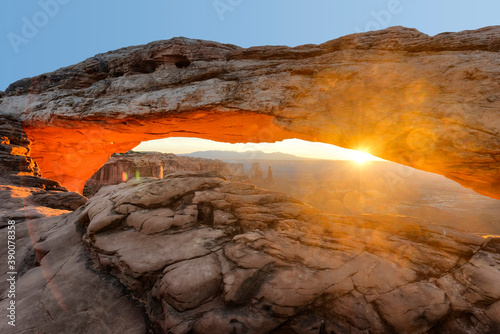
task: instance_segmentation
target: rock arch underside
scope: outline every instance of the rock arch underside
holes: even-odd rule
[[[85,181],[115,152],[130,150],[142,141],[175,136],[196,137],[228,142],[272,142],[288,138],[296,138],[333,144],[351,149],[364,149],[379,157],[424,170],[441,174],[487,196],[500,199],[500,119],[498,112],[500,101],[500,39],[498,26],[459,33],[446,33],[431,37],[412,29],[397,27],[381,31],[350,35],[318,45],[305,45],[292,48],[283,46],[267,46],[244,49],[233,45],[179,38],[126,48],[98,55],[76,65],[12,84],[1,98],[0,112],[22,117],[27,134],[32,141],[32,156],[37,162],[44,176],[58,181],[71,190],[82,191]]]
[[[86,180],[115,152],[128,151],[142,141],[175,136],[203,138],[227,142],[272,142],[292,137],[368,151],[382,158],[443,175],[484,195],[500,200],[500,27],[428,36],[413,29],[394,27],[386,30],[350,35],[318,45],[254,47],[246,49],[227,44],[179,38],[108,52],[56,71],[13,83],[0,97],[0,240],[7,240],[7,220],[16,222],[17,332],[77,333],[301,333],[495,333],[500,331],[500,237],[485,238],[410,217],[385,214],[346,216],[326,214],[289,196],[225,178],[216,172],[167,174],[163,179],[135,178],[119,185],[104,187],[88,200],[80,195]],[[9,303],[6,271],[0,273],[0,309],[5,310]],[[13,330],[2,320],[0,333]],[[0,266],[7,268],[6,258],[0,256]]]

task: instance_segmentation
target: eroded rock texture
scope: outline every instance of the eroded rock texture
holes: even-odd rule
[[[94,255],[99,268],[118,277],[145,306],[158,331],[173,333],[379,333],[490,333],[500,331],[500,243],[499,239],[484,239],[472,235],[426,223],[408,217],[385,215],[368,215],[353,217],[326,215],[283,194],[258,189],[248,184],[227,181],[213,173],[181,173],[169,175],[164,180],[150,179],[131,180],[124,184],[103,188],[86,204],[78,219],[86,229],[85,241]]]
[[[500,26],[456,33],[445,33],[431,37],[412,29],[393,27],[386,30],[350,35],[318,45],[253,47],[248,49],[212,42],[179,38],[126,48],[98,55],[76,65],[12,84],[0,99],[0,112],[22,118],[28,135],[33,141],[33,158],[37,161],[44,176],[59,181],[70,190],[81,191],[86,180],[115,152],[125,152],[144,140],[175,136],[189,136],[228,142],[271,142],[287,138],[297,138],[334,144],[355,149],[365,149],[382,158],[443,175],[490,197],[500,198],[500,119],[498,115],[500,83]]]
[[[135,177],[148,177],[163,178],[163,175],[171,173],[187,171],[201,172],[206,171],[217,171],[230,180],[245,181],[250,180],[245,173],[243,164],[235,163],[228,163],[218,160],[179,156],[169,153],[147,152],[128,152],[126,153],[116,153],[86,182],[84,190],[84,195],[88,196],[96,193],[103,185],[114,185]]]
[[[11,117],[0,116],[0,227],[4,227],[9,219],[20,220],[58,215],[75,210],[86,202],[86,198],[75,192],[69,192],[56,181],[51,180],[40,177],[40,173],[37,165],[30,156],[30,141],[24,132],[21,122]]]

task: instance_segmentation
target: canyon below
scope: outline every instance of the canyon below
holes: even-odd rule
[[[93,195],[104,185],[114,185],[138,176],[163,178],[167,173],[216,171],[229,180],[250,183],[258,187],[287,194],[324,212],[341,215],[353,215],[383,213],[415,217],[439,225],[456,228],[481,236],[500,235],[500,201],[483,196],[439,175],[418,170],[387,161],[367,161],[362,163],[344,160],[322,160],[301,158],[292,155],[274,154],[251,151],[242,153],[218,151],[212,152],[198,152],[181,156],[151,152],[130,152],[114,155],[87,181],[84,191],[85,196]],[[221,159],[200,158],[205,156],[216,157],[220,155]]]
[[[412,28],[392,27],[384,30],[350,35],[318,45],[253,47],[246,49],[234,45],[180,38],[110,51],[57,71],[17,81],[0,94],[0,265],[1,333],[154,333],[191,334],[273,333],[277,334],[410,333],[500,333],[500,214],[500,27],[428,36]],[[365,147],[384,160],[359,165],[345,161],[285,160],[214,160],[147,152],[129,152],[143,140],[187,136],[226,142],[272,142],[294,137],[357,149]]]

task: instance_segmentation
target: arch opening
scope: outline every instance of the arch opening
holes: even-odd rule
[[[447,173],[446,169],[440,169],[442,156],[426,156],[426,152],[409,149],[410,154],[403,152],[401,147],[394,147],[392,142],[387,143],[384,138],[377,138],[370,134],[365,135],[363,131],[347,135],[334,132],[326,133],[307,131],[300,132],[292,127],[282,126],[284,121],[274,116],[253,112],[203,110],[175,115],[155,115],[155,117],[139,117],[118,119],[100,118],[81,121],[55,120],[50,125],[24,122],[24,130],[32,141],[31,155],[37,163],[44,177],[58,181],[69,190],[82,193],[85,183],[109,158],[114,152],[127,152],[145,141],[173,137],[192,137],[230,143],[269,143],[291,139],[297,139],[328,144],[339,144],[343,147],[363,148],[377,156],[419,169],[444,175],[466,187],[472,188],[477,192],[493,198],[500,198],[492,189],[492,183],[485,181],[477,182],[477,177],[473,175]],[[415,137],[415,142],[421,145],[426,144],[424,140]],[[449,163],[444,166],[456,169],[455,165]]]

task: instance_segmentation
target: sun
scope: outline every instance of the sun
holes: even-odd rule
[[[353,151],[351,160],[361,165],[364,164],[369,161],[373,160],[374,157],[370,154],[362,151]]]

